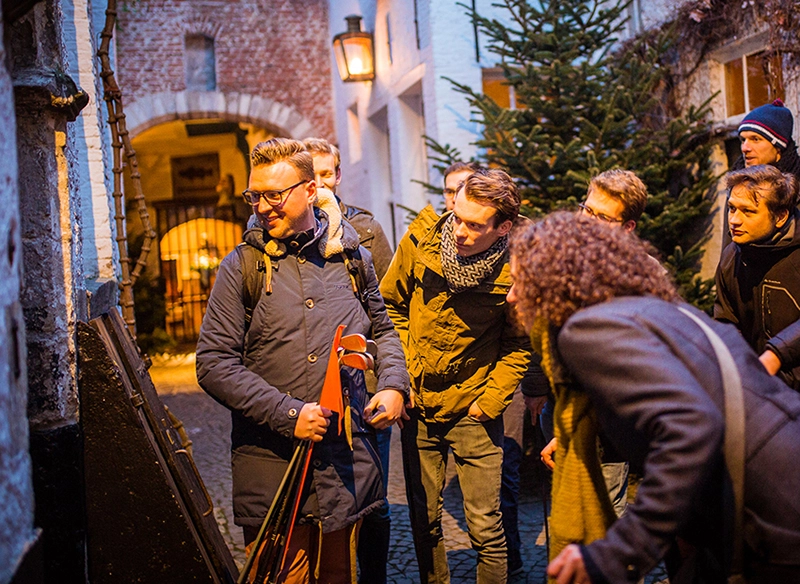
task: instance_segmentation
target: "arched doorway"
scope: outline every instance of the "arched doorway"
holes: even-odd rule
[[[257,143],[272,137],[274,132],[249,123],[235,122],[217,118],[168,121],[151,127],[135,136],[132,141],[138,159],[142,186],[152,226],[158,234],[147,260],[147,266],[134,289],[138,341],[145,351],[153,353],[167,350],[192,351],[196,342],[209,294],[214,282],[219,263],[240,241],[251,211],[240,194],[247,184],[249,168],[249,150]],[[126,214],[130,257],[138,257],[143,232],[138,214],[129,208]],[[126,173],[125,180],[128,187],[130,179]]]
[[[179,253],[179,257],[211,257],[211,240],[203,241],[203,221],[224,221],[244,229],[251,210],[239,194],[246,186],[249,170],[249,151],[259,142],[277,135],[300,139],[317,134],[313,125],[291,106],[261,95],[231,92],[187,91],[146,94],[126,106],[126,120],[138,159],[143,191],[157,239],[147,261],[147,267],[134,288],[138,343],[149,353],[169,349],[193,352],[209,291],[216,273],[216,267],[210,267],[206,276],[189,268],[188,281],[170,251],[164,260],[161,245],[166,235],[183,224],[187,224],[175,233],[194,233]],[[130,256],[137,258],[143,230],[137,213],[128,208],[126,224]],[[233,248],[215,238],[213,250],[219,260]],[[130,192],[129,177],[125,174],[126,192]]]

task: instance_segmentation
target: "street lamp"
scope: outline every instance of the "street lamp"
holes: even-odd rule
[[[373,80],[375,76],[374,69],[373,37],[372,33],[361,31],[361,16],[351,15],[344,18],[347,22],[347,32],[336,35],[333,40],[333,48],[339,73],[342,81],[347,82],[366,81]]]

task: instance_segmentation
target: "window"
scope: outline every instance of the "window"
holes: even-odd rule
[[[203,35],[187,35],[185,39],[185,67],[186,89],[190,91],[212,91],[216,90],[215,58],[214,39]]]
[[[500,107],[511,109],[517,109],[516,98],[513,86],[508,85],[502,68],[498,67],[482,69],[482,88],[483,94],[493,99]]]
[[[761,51],[735,58],[724,63],[726,117],[730,118],[747,112],[757,107],[778,99],[784,99],[784,92],[781,62],[781,55]]]

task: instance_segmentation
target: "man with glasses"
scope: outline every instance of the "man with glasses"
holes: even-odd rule
[[[455,203],[455,196],[460,187],[469,176],[481,168],[477,163],[471,162],[467,163],[458,161],[446,168],[443,174],[444,185],[443,192],[445,204],[445,211],[452,211]]]
[[[647,200],[647,193],[646,186],[633,172],[619,169],[613,169],[602,173],[594,177],[590,182],[586,199],[583,203],[579,204],[580,212],[613,226],[618,226],[629,232],[633,232],[639,219],[644,211]]]
[[[300,141],[277,138],[259,144],[252,150],[248,189],[243,193],[255,213],[242,244],[222,261],[210,296],[197,347],[197,377],[204,390],[231,410],[233,496],[235,523],[243,528],[245,544],[252,544],[275,495],[292,454],[294,440],[314,441],[309,483],[277,582],[307,582],[316,569],[327,583],[351,583],[353,578],[354,551],[360,519],[383,505],[384,493],[377,461],[374,428],[385,428],[399,420],[409,387],[401,345],[381,299],[369,252],[360,246],[356,231],[342,218],[332,192],[316,187],[312,158]],[[336,415],[318,403],[326,372],[331,343],[338,325],[346,325],[345,334],[370,332],[378,347],[376,395],[368,402],[363,372],[343,366],[340,377],[348,406],[342,432]],[[244,253],[257,253],[259,276],[265,280],[254,306],[247,306],[247,265]],[[366,263],[366,311],[356,293],[345,261],[347,254]]]
[[[620,228],[627,232],[633,232],[646,206],[648,193],[645,184],[630,170],[614,169],[603,172],[591,179],[585,201],[579,205],[579,213],[593,218],[613,228]],[[628,463],[601,435],[602,465],[603,474],[612,504],[618,517],[626,510],[629,467]],[[552,396],[542,410],[542,429],[546,439],[551,440],[542,452],[542,460],[550,469],[554,468],[553,455],[556,449],[556,441],[553,437],[553,405]],[[542,400],[542,395],[533,399]]]

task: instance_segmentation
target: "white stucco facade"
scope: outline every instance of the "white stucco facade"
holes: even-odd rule
[[[362,29],[374,33],[376,79],[371,82],[343,83],[333,67],[337,138],[342,154],[343,181],[339,192],[346,201],[370,209],[382,223],[390,239],[402,237],[407,217],[406,208],[418,211],[428,203],[428,193],[417,181],[439,184],[442,179],[428,162],[424,135],[457,148],[466,160],[474,155],[478,126],[471,119],[468,102],[464,96],[454,91],[448,78],[481,90],[481,68],[494,66],[496,62],[482,45],[476,53],[476,35],[468,12],[455,0],[339,0],[330,3],[330,29],[333,35],[346,30],[345,16],[353,14],[363,16]],[[475,5],[480,13],[501,16],[490,0],[478,0]]]
[[[66,73],[90,96],[90,101],[75,121],[68,125],[67,148],[70,165],[70,187],[79,197],[81,208],[83,237],[80,253],[87,285],[90,290],[94,287],[92,282],[114,279],[119,275],[119,253],[114,240],[116,231],[111,193],[113,189],[111,141],[106,105],[103,99],[103,90],[96,53],[105,19],[106,0],[66,0],[61,3],[63,18],[61,27],[64,59],[67,66]]]

